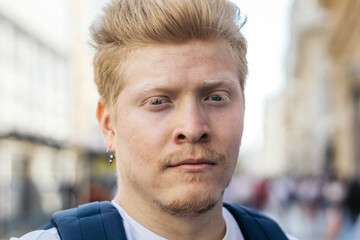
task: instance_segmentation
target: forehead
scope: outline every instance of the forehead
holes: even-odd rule
[[[217,81],[223,79],[229,82],[229,78],[238,81],[238,70],[235,58],[232,53],[232,49],[230,45],[224,42],[206,41],[191,41],[184,44],[156,44],[140,48],[134,51],[129,55],[126,73],[125,87],[138,84],[147,85],[154,85],[162,83],[176,84],[183,83],[191,83],[195,81],[188,80]],[[180,78],[184,81],[179,81]]]
[[[209,59],[208,63],[212,62],[213,58],[217,58],[219,60],[231,59],[235,60],[232,53],[232,49],[229,44],[221,41],[193,41],[195,40],[184,43],[178,44],[164,44],[162,43],[149,45],[144,47],[139,48],[133,51],[130,57],[130,69],[133,64],[140,64],[147,65],[146,63],[158,64],[169,65],[173,65],[177,66],[180,65],[184,67],[191,66],[192,62],[195,62],[199,60],[204,60]],[[171,63],[167,61],[171,59]],[[188,60],[192,59],[192,61]]]

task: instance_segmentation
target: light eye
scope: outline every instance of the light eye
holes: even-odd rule
[[[230,101],[230,94],[226,91],[215,91],[210,93],[205,97],[204,101],[211,105],[216,106],[226,106]]]
[[[209,100],[216,101],[221,101],[225,99],[220,95],[218,94],[213,94],[215,95],[210,95],[212,96],[208,97]]]
[[[169,98],[160,96],[154,96],[156,97],[152,97],[146,100],[145,103],[148,108],[152,110],[161,110],[167,108],[171,102],[171,100]]]
[[[216,102],[220,102],[226,100],[226,99],[223,95],[219,94],[213,94],[205,98],[205,100],[208,100]]]
[[[169,101],[163,98],[153,98],[155,99],[151,99],[149,103],[152,105],[160,105]]]

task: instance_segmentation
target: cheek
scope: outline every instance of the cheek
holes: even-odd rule
[[[159,155],[160,148],[164,145],[164,127],[160,127],[164,124],[158,121],[152,121],[152,119],[146,116],[138,115],[134,116],[128,115],[126,119],[128,121],[124,121],[119,122],[119,126],[117,134],[117,145],[119,149],[125,153],[121,154],[127,159],[131,159],[131,163],[143,164],[149,162],[156,162],[152,159]]]
[[[233,159],[233,161],[236,161],[238,156],[243,132],[243,119],[242,117],[240,118],[234,118],[224,129],[221,133],[222,135],[222,141],[225,145],[226,151],[230,159]]]

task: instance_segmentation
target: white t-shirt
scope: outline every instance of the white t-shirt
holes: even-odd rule
[[[128,240],[137,240],[141,239],[152,240],[166,240],[166,239],[152,232],[140,224],[126,213],[126,211],[114,201],[111,203],[117,208],[121,215],[123,219],[124,225],[126,231],[126,235]],[[235,219],[227,209],[223,207],[223,216],[225,220],[226,224],[226,233],[223,240],[244,240],[243,236],[237,223]]]
[[[112,203],[118,210],[123,219],[124,229],[125,227],[126,235],[128,240],[137,240],[141,239],[154,240],[166,240],[166,239],[152,232],[140,224],[126,213],[126,211],[116,203],[113,200]],[[237,223],[235,219],[227,209],[223,207],[223,216],[225,220],[226,224],[226,232],[225,236],[222,240],[244,240],[243,236]],[[60,237],[57,232],[56,228],[52,228],[48,230],[37,230],[29,233],[19,238],[12,238],[9,240],[60,240]]]

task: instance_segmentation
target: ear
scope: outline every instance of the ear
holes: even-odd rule
[[[106,146],[109,150],[110,152],[114,152],[115,150],[115,145],[114,147],[115,139],[115,132],[113,126],[114,126],[112,122],[111,121],[110,112],[105,105],[102,100],[101,98],[98,102],[97,107],[96,116],[100,126],[100,128],[104,138]]]

